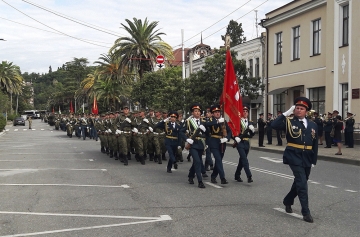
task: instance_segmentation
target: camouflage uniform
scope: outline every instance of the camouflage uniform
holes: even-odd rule
[[[141,164],[145,165],[146,154],[147,148],[147,142],[148,138],[147,136],[149,132],[149,121],[145,116],[145,110],[141,110],[140,112],[140,116],[134,119],[136,123],[136,130],[134,130],[134,134],[133,138],[135,147],[135,151],[137,160],[141,162]]]

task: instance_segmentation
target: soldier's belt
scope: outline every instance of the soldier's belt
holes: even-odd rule
[[[171,136],[166,136],[166,138],[177,140],[179,138]]]
[[[130,134],[132,132],[130,131],[126,132],[128,131],[122,131],[122,133],[126,134]]]
[[[136,134],[145,135],[148,133],[146,132],[139,132]]]
[[[251,140],[248,138],[243,138],[240,140],[245,141]]]
[[[164,132],[160,133],[154,132],[152,133],[155,135],[162,135],[166,133]]]
[[[296,148],[301,149],[311,150],[312,148],[312,146],[308,146],[300,144],[289,143],[286,145],[292,147]]]
[[[196,141],[197,140],[205,139],[205,137],[195,137]]]
[[[221,139],[222,137],[223,136],[215,135],[211,135],[212,138],[217,138]]]

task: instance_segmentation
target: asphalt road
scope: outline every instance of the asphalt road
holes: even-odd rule
[[[224,159],[224,168],[229,184],[211,186],[209,177],[204,179],[206,188],[200,189],[195,185],[188,184],[187,176],[191,163],[185,160],[172,174],[166,173],[166,163],[160,165],[147,160],[144,166],[132,159],[127,167],[101,153],[99,141],[68,138],[63,131],[55,131],[44,123],[36,119],[33,123],[33,131],[22,127],[11,127],[7,133],[0,137],[0,236],[172,236],[360,236],[360,167],[350,165],[320,161],[310,174],[309,189],[310,209],[315,222],[311,224],[303,221],[298,200],[295,201],[293,216],[283,213],[282,200],[292,185],[292,174],[290,169],[281,163],[281,155],[250,150],[249,159],[253,175],[254,183],[238,183],[233,179],[238,157],[236,150],[228,146]],[[247,181],[243,173],[242,178]]]

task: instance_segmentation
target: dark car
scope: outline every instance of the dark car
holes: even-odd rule
[[[19,125],[25,126],[25,122],[24,118],[20,117],[18,117],[13,120],[13,124],[14,126]]]

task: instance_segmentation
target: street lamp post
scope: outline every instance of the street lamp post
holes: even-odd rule
[[[0,41],[7,41],[4,39],[0,39]]]

